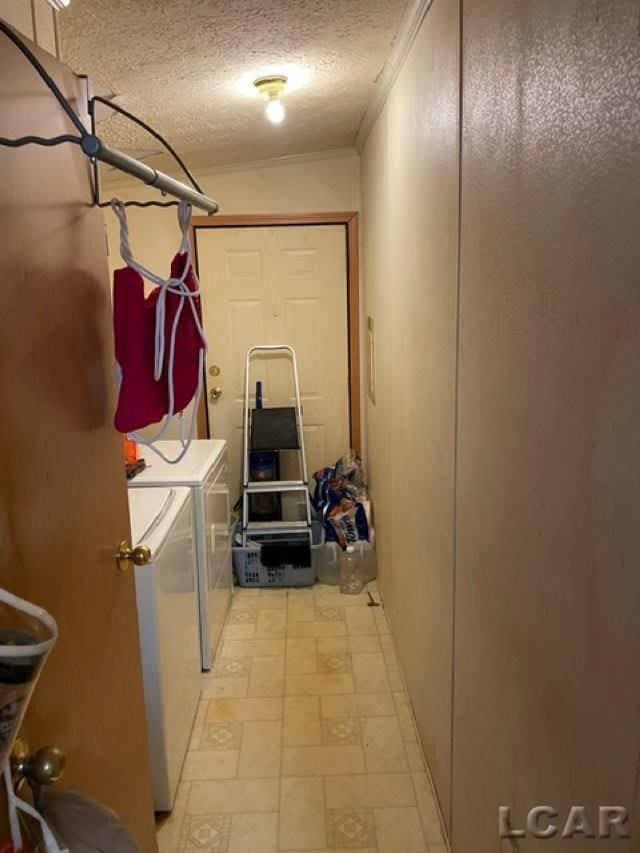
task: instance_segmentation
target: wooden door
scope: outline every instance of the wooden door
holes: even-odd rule
[[[339,225],[288,226],[196,229],[196,237],[204,321],[209,343],[207,378],[211,436],[229,440],[229,464],[232,501],[239,495],[241,479],[244,370],[246,351],[252,345],[286,343],[296,350],[300,374],[305,439],[309,474],[321,467],[331,464],[349,448],[349,357],[345,226]],[[265,406],[291,405],[294,398],[289,360],[269,355],[256,359],[251,388],[259,378],[263,383]],[[209,396],[213,387],[220,387],[222,395],[214,401]],[[219,368],[219,375],[211,376],[210,368]]]
[[[73,786],[116,810],[145,852],[156,851],[133,573],[119,573],[113,560],[116,544],[130,535],[121,439],[112,426],[114,406],[114,363],[104,228],[100,211],[92,205],[89,165],[77,145],[49,147],[0,148],[0,231],[1,237],[0,340],[0,585],[46,608],[57,619],[61,636],[46,665],[26,720],[25,733],[34,748],[50,743],[62,747],[68,760],[63,786]],[[67,119],[24,57],[0,34],[0,135],[14,137],[31,133],[49,136],[72,132]],[[45,67],[75,104],[82,104],[84,84],[54,58],[34,47]]]

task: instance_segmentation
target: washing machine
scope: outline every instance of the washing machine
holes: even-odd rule
[[[148,732],[154,806],[160,812],[172,808],[201,692],[200,643],[198,597],[193,525],[192,494],[188,488],[130,489],[129,502],[133,547],[144,545],[151,550],[151,558],[148,564],[134,567],[145,703]]]
[[[134,492],[144,488],[188,487],[192,491],[196,555],[198,570],[198,585],[201,647],[200,652],[202,670],[211,670],[233,589],[230,528],[230,500],[227,459],[227,441],[216,439],[212,440],[194,440],[183,459],[175,465],[167,463],[150,450],[143,450],[147,468],[129,481],[129,489]],[[167,458],[176,458],[181,447],[177,441],[168,440],[156,442]]]

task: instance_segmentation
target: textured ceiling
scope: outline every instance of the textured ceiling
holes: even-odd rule
[[[151,124],[175,146],[192,167],[204,167],[351,146],[379,74],[387,58],[408,0],[145,0],[72,0],[70,7],[59,15],[62,57],[75,71],[116,92],[118,103]],[[252,93],[251,81],[262,74],[278,72],[302,79],[298,89],[286,92],[282,100],[288,113],[282,125],[273,125],[265,119],[263,102]],[[154,148],[149,136],[122,118],[113,115],[101,124],[100,135],[110,144],[125,148]],[[166,169],[164,157],[147,161]]]

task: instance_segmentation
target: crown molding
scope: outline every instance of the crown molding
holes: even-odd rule
[[[358,158],[360,153],[354,148],[339,148],[312,152],[287,155],[259,160],[237,162],[204,167],[192,166],[188,162],[188,154],[185,159],[195,177],[201,180],[207,177],[222,173],[242,172],[311,161],[319,161],[329,159],[345,159]],[[140,184],[136,179],[115,172],[101,175],[101,182],[102,186],[115,189]],[[166,174],[179,180],[184,180],[184,174],[174,165],[164,170]]]
[[[375,82],[375,89],[362,119],[356,135],[355,146],[358,152],[362,151],[372,129],[384,106],[393,85],[398,75],[434,0],[411,0],[405,12],[396,37],[389,57]]]

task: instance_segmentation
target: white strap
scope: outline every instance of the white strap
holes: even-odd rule
[[[204,380],[204,358],[207,351],[207,343],[194,298],[200,295],[200,287],[194,269],[193,276],[197,289],[191,290],[185,281],[191,265],[191,250],[189,240],[189,228],[191,220],[191,205],[181,200],[178,209],[178,218],[181,234],[179,253],[186,255],[181,277],[164,279],[135,260],[131,248],[125,204],[121,200],[111,199],[111,206],[120,223],[120,249],[122,258],[127,265],[135,270],[145,279],[160,288],[156,305],[154,357],[154,380],[159,381],[162,375],[165,357],[166,293],[176,294],[181,297],[172,322],[167,372],[168,382],[169,410],[163,423],[156,433],[148,440],[136,431],[130,434],[135,441],[151,450],[169,464],[177,464],[188,451],[194,436],[198,409],[202,395]],[[180,413],[179,438],[181,450],[176,459],[170,459],[153,444],[163,438],[175,414],[175,382],[174,375],[176,334],[185,303],[188,304],[201,340],[198,363],[197,389],[194,401],[189,434],[185,440],[183,434],[182,413]]]
[[[44,624],[51,633],[51,637],[39,643],[31,645],[0,645],[0,656],[4,658],[14,658],[38,656],[45,654],[55,645],[58,635],[58,630],[56,621],[47,611],[29,602],[14,595],[4,588],[0,588],[0,601],[19,611],[27,614]]]
[[[13,788],[9,761],[5,761],[4,778],[7,792],[9,819],[13,847],[16,853],[22,849],[23,841],[19,822],[18,811],[23,811],[37,821],[41,830],[45,853],[69,853],[67,846],[61,848],[54,836],[52,831],[41,814],[31,805],[17,796]]]

